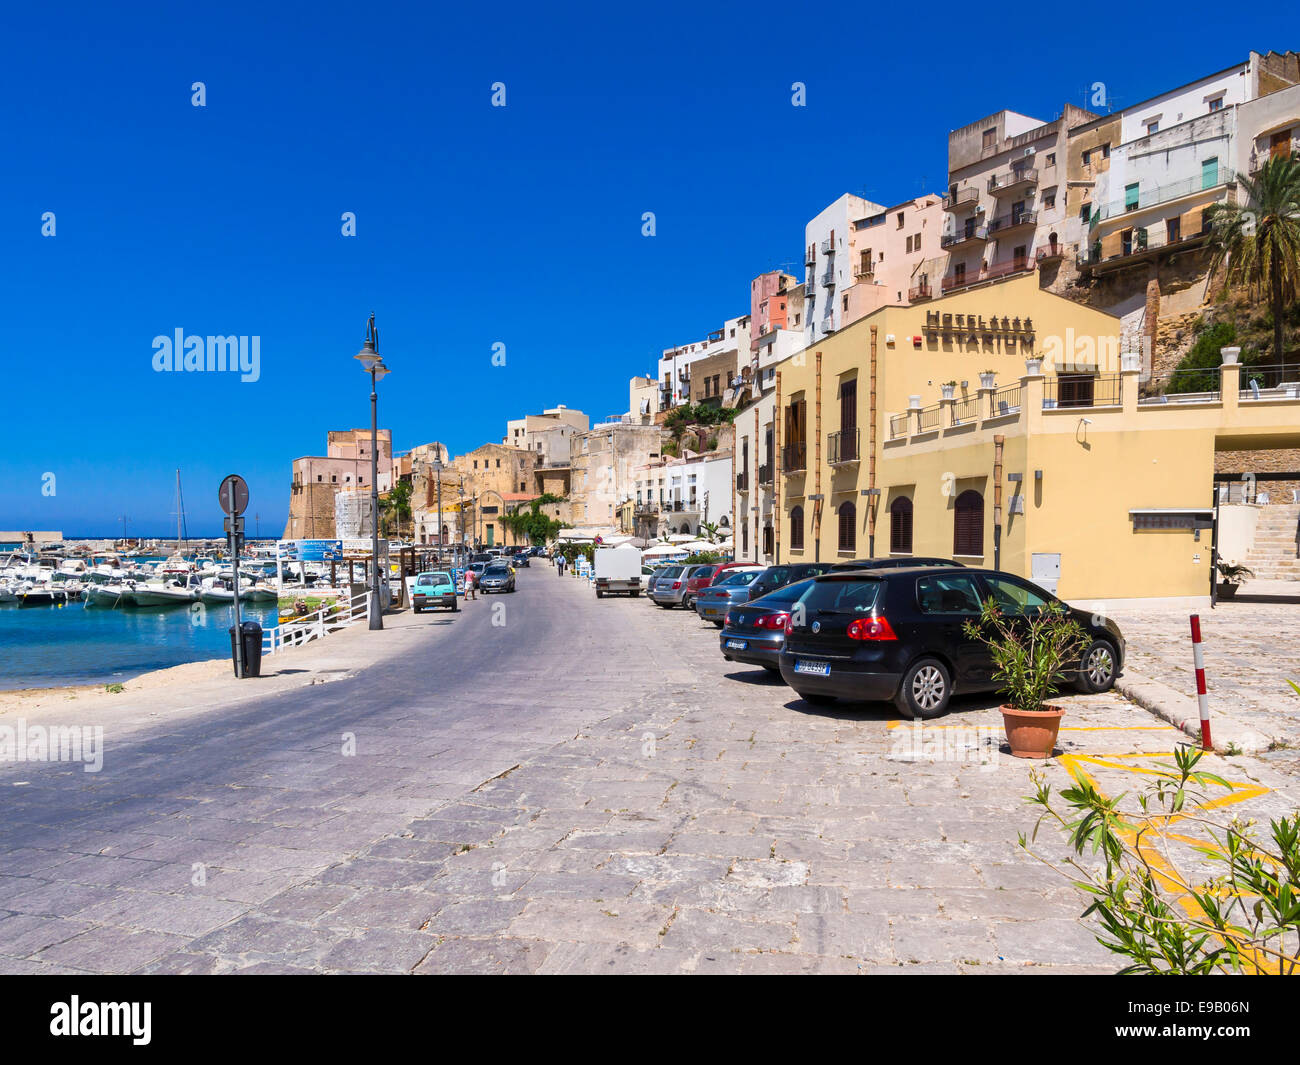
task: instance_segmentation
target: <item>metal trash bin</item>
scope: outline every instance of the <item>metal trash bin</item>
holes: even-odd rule
[[[240,637],[244,671],[244,677],[259,677],[263,643],[262,638],[263,629],[258,621],[242,621]],[[231,643],[232,667],[236,666],[235,646],[236,630],[233,625],[229,629]]]

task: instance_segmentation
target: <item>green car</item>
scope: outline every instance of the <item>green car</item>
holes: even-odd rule
[[[417,575],[412,587],[412,601],[413,611],[418,614],[428,607],[447,607],[454,612],[459,610],[455,581],[447,571],[431,571]]]

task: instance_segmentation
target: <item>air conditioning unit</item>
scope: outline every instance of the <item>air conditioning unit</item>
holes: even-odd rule
[[[1031,147],[1024,149],[1024,157],[1030,157],[1034,155],[1037,149]]]

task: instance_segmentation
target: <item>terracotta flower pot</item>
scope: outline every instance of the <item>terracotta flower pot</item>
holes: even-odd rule
[[[1004,704],[1001,708],[1004,720],[1004,727],[1012,755],[1016,757],[1045,759],[1052,756],[1064,711],[1062,707],[1046,706],[1037,711],[1024,711]]]

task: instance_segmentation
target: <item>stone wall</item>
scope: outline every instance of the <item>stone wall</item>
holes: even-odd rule
[[[1262,451],[1220,451],[1215,454],[1215,473],[1230,473],[1300,472],[1300,449],[1277,449]],[[1268,493],[1270,504],[1291,503],[1293,490],[1300,491],[1300,480],[1276,482],[1262,482],[1257,485],[1258,491]]]

